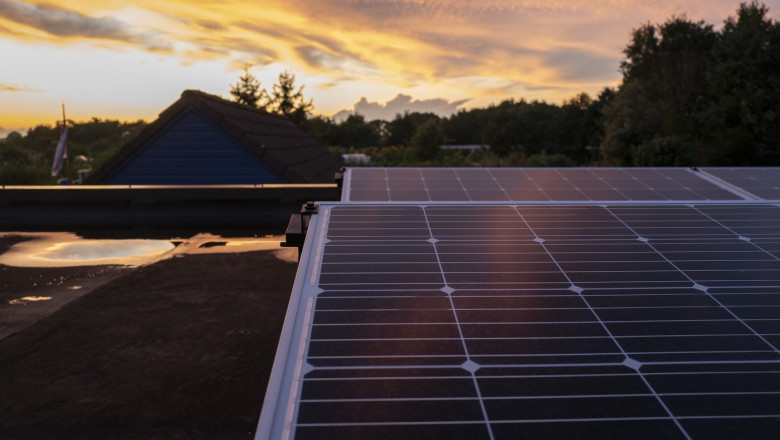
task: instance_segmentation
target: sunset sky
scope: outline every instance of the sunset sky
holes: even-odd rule
[[[739,0],[487,0],[477,1],[455,0],[225,0],[218,2],[198,0],[70,0],[66,2],[0,0],[0,137],[4,131],[52,123],[60,117],[63,101],[71,119],[82,120],[95,117],[151,121],[186,89],[197,89],[227,97],[246,63],[265,88],[270,88],[282,70],[293,71],[307,98],[314,98],[315,113],[331,116],[343,110],[357,110],[370,118],[390,118],[404,110],[433,111],[446,116],[459,108],[483,106],[509,98],[560,102],[582,91],[595,95],[604,87],[619,84],[619,64],[632,29],[646,22],[661,23],[677,13],[713,24],[719,29],[725,17],[735,14]],[[774,20],[779,18],[780,0],[764,0]]]

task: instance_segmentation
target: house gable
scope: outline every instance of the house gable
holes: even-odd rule
[[[288,183],[331,183],[341,164],[338,158],[290,120],[195,90],[185,90],[178,100],[160,114],[158,119],[144,129],[86,179],[87,184],[149,184],[194,185]]]
[[[241,184],[266,183],[285,183],[286,179],[197,111],[193,109],[187,109],[175,118],[154,137],[123,162],[122,166],[112,172],[103,182],[107,184]]]

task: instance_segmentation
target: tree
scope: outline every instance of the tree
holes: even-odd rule
[[[502,101],[498,106],[491,106],[487,109],[485,128],[483,132],[483,143],[487,144],[491,150],[500,160],[507,157],[510,153],[518,149],[520,145],[520,140],[517,135],[521,130],[520,126],[521,122],[517,115],[517,106],[514,100]]]
[[[445,136],[439,119],[430,119],[418,126],[411,140],[411,145],[418,157],[423,160],[430,160],[434,159],[438,156],[441,146],[445,141]]]
[[[347,118],[338,125],[337,131],[340,145],[345,147],[364,148],[372,146],[377,146],[380,140],[380,136],[376,126],[366,122],[364,117],[359,114],[350,114]]]
[[[717,35],[711,26],[702,21],[696,22],[688,20],[685,16],[673,17],[662,25],[655,26],[647,24],[633,31],[632,39],[624,51],[626,58],[621,64],[621,69],[624,75],[624,83],[639,81],[653,98],[662,102],[675,120],[668,120],[672,126],[681,119],[692,116],[700,107],[700,98],[703,94],[704,80],[709,64],[710,53],[717,40]]]
[[[701,113],[706,106],[706,76],[711,64],[711,52],[719,37],[712,27],[702,21],[694,22],[683,17],[674,17],[660,25],[646,24],[633,31],[631,40],[624,51],[626,58],[621,64],[623,83],[615,97],[605,109],[603,153],[608,162],[615,164],[631,164],[636,162],[631,156],[636,152],[660,151],[659,146],[666,148],[672,145],[702,145],[704,129],[699,121]],[[646,144],[656,137],[666,137],[674,140],[655,143]],[[681,157],[689,155],[687,151],[680,153]],[[639,162],[647,162],[646,157]]]
[[[248,66],[245,66],[243,75],[239,77],[238,81],[235,85],[231,85],[230,93],[234,98],[236,102],[256,109],[265,107],[268,99],[266,91],[261,88],[261,83],[249,71]]]
[[[770,20],[767,6],[754,2],[742,3],[737,12],[737,18],[730,17],[726,20],[721,37],[712,53],[713,65],[707,75],[707,93],[710,105],[701,117],[706,128],[707,142],[711,147],[708,161],[718,165],[780,165],[780,24]]]
[[[459,145],[480,144],[482,141],[482,134],[479,128],[483,126],[483,121],[485,117],[485,109],[472,109],[470,110],[460,110],[444,121],[444,128],[447,139],[447,142]]]
[[[424,113],[418,112],[406,112],[402,115],[397,113],[393,120],[386,124],[386,129],[388,133],[388,139],[387,141],[389,145],[397,145],[410,146],[412,138],[416,132],[418,127],[432,119],[437,121],[441,120],[439,116],[433,113],[428,112]]]
[[[0,142],[0,166],[14,166],[23,165],[29,163],[30,159],[26,151],[22,147],[15,137],[12,141]],[[15,135],[21,137],[18,133],[13,132],[7,137],[11,140],[11,135]]]
[[[565,155],[578,163],[586,163],[590,157],[587,147],[593,145],[594,132],[597,128],[598,122],[598,115],[595,111],[595,101],[586,93],[581,93],[565,102],[561,108],[556,122],[557,144],[556,153]]]
[[[313,109],[313,101],[305,101],[302,93],[304,86],[299,87],[296,91],[295,80],[295,75],[287,70],[279,74],[278,82],[274,84],[269,99],[268,105],[266,108],[270,111],[286,117],[300,125],[305,122],[309,114]]]
[[[541,101],[526,102],[522,101],[517,104],[515,113],[518,120],[514,125],[516,132],[514,136],[519,142],[522,152],[527,156],[538,154],[544,151],[555,153],[559,152],[561,145],[559,135],[560,131],[559,124],[561,107]]]
[[[638,82],[629,82],[621,87],[616,95],[604,109],[605,122],[604,129],[604,138],[602,146],[602,154],[609,165],[629,165],[633,163],[632,155],[633,149],[656,135],[661,129],[663,122],[663,116],[649,96],[643,85]]]
[[[13,132],[4,143],[0,143],[0,184],[12,185],[33,184],[52,184],[51,169],[52,160],[57,143],[61,134],[58,121],[56,125],[40,125],[29,129],[24,136]],[[125,122],[114,120],[103,120],[96,117],[88,121],[80,122],[68,121],[69,127],[68,147],[70,157],[75,159],[78,155],[85,155],[89,160],[89,166],[95,170],[109,157],[113,156],[123,144],[135,136],[147,124],[143,121]]]
[[[339,141],[340,137],[338,131],[338,126],[332,119],[322,116],[315,116],[306,120],[302,127],[306,132],[317,140],[322,144],[326,146],[336,146],[341,145]]]

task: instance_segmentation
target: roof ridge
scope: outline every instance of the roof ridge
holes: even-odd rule
[[[182,92],[181,97],[183,101],[192,106],[199,109],[200,102],[199,98],[222,105],[230,106],[236,109],[249,113],[255,113],[275,118],[280,120],[293,122],[289,118],[258,108],[253,108],[247,105],[232,101],[221,96],[194,89],[187,89]]]

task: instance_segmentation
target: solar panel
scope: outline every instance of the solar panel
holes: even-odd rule
[[[705,168],[701,170],[704,173],[715,177],[747,192],[755,198],[762,198],[768,200],[780,200],[780,168],[740,167],[742,168]]]
[[[715,178],[702,178],[701,173],[685,168],[349,168],[345,176],[345,188],[342,200],[356,202],[381,201],[399,202],[422,201],[463,202],[503,201],[507,202],[536,201],[668,201],[744,200],[744,194]]]
[[[379,439],[662,438],[667,439],[776,438],[780,425],[780,207],[773,204],[722,203],[676,204],[621,203],[507,204],[500,203],[363,205],[356,203],[322,204],[312,219],[256,438],[261,439]]]

